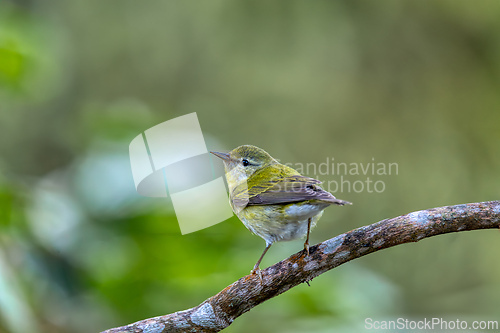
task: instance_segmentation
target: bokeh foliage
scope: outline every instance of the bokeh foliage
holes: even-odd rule
[[[170,200],[142,198],[135,192],[128,159],[128,144],[140,132],[163,121],[191,112],[197,112],[209,149],[224,150],[246,143],[260,146],[285,163],[323,163],[327,157],[346,163],[398,162],[398,175],[372,177],[385,183],[383,193],[353,192],[334,193],[354,206],[329,208],[312,235],[313,244],[345,231],[389,217],[436,206],[499,199],[500,137],[500,2],[495,0],[403,1],[147,1],[0,1],[0,332],[93,332],[193,306],[250,271],[265,243],[248,232],[235,217],[208,229],[181,237]],[[498,320],[500,267],[496,255],[500,249],[497,231],[482,231],[439,237],[369,255],[337,269],[264,304],[237,320],[227,332],[356,332],[363,328],[365,318],[384,319],[438,317],[468,320]],[[274,245],[262,265],[269,265],[301,249],[301,241]],[[351,181],[367,179],[362,175],[345,175]],[[322,181],[336,180],[337,175],[321,175]]]

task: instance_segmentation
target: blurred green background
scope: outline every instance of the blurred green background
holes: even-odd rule
[[[354,206],[329,208],[312,234],[313,244],[349,230],[390,217],[437,206],[499,199],[500,173],[500,2],[496,0],[468,1],[226,1],[0,1],[0,332],[94,332],[194,306],[249,272],[264,247],[263,240],[250,234],[235,217],[205,230],[181,236],[170,199],[143,198],[136,193],[129,165],[128,144],[136,135],[161,122],[196,111],[209,149],[228,150],[245,143],[260,146],[285,163],[320,163],[329,158],[348,163],[399,163],[398,175],[369,176],[386,184],[383,192],[336,191],[335,196],[353,202]],[[226,332],[357,332],[364,329],[364,318],[379,320],[438,318],[469,320],[499,320],[500,296],[499,231],[491,230],[444,235],[371,254],[342,266],[261,305],[236,320]],[[273,245],[261,266],[266,267],[301,249],[302,240]],[[343,175],[350,181],[367,179],[364,175]],[[320,176],[323,181],[337,180],[337,175]]]

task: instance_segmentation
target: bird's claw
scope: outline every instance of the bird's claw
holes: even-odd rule
[[[304,249],[306,253],[306,256],[309,256],[310,255],[309,248],[309,243],[307,242],[305,243],[304,244]]]
[[[262,274],[262,273],[259,267],[253,267],[255,268],[251,270],[251,275],[255,275],[254,274],[258,275],[261,281],[263,281]]]

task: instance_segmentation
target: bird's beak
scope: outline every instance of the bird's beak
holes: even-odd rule
[[[216,156],[220,158],[225,161],[229,161],[231,160],[230,155],[231,154],[227,153],[218,152],[211,151],[209,152]]]

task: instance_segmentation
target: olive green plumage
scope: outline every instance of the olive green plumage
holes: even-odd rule
[[[300,175],[297,171],[278,162],[265,151],[257,147],[249,145],[245,145],[236,148],[228,153],[211,152],[223,160],[230,194],[230,203],[233,210],[238,217],[250,231],[264,239],[267,243],[264,252],[254,267],[252,273],[260,273],[259,264],[266,252],[274,242],[291,240],[307,236],[304,247],[308,254],[309,231],[314,226],[321,216],[325,208],[332,204],[341,205],[350,204],[349,202],[337,199],[330,193],[322,189],[318,180]]]

